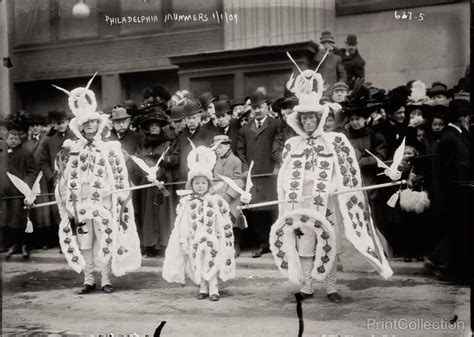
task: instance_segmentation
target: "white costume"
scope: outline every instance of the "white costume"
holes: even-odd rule
[[[283,162],[278,175],[278,199],[284,201],[279,208],[279,218],[272,227],[270,235],[270,245],[277,267],[292,282],[303,286],[301,292],[312,294],[312,279],[330,281],[326,284],[328,294],[335,291],[335,262],[340,243],[341,234],[338,226],[342,225],[345,236],[352,244],[377,270],[386,279],[391,277],[392,271],[386,260],[371,219],[368,201],[363,192],[357,191],[331,196],[332,191],[349,191],[362,187],[360,172],[354,151],[348,139],[342,133],[322,132],[331,104],[319,105],[323,82],[321,75],[306,69],[302,75],[297,76],[295,93],[299,99],[299,105],[295,107],[295,112],[288,116],[287,122],[298,135],[287,140],[283,153]],[[306,132],[297,120],[298,112],[315,112],[321,115],[317,129],[309,136]],[[317,80],[318,92],[312,92],[313,80]]]
[[[177,215],[174,227],[166,251],[162,274],[164,279],[169,282],[185,283],[185,273],[192,281],[201,286],[200,293],[218,294],[217,285],[217,277],[224,281],[235,278],[234,241],[228,203],[221,197],[208,192],[200,196],[190,191],[188,195],[182,197],[177,208]],[[216,161],[214,152],[203,145],[189,152],[188,165],[190,169],[188,176],[188,185],[192,182],[193,177],[203,176],[212,181],[212,170]],[[189,248],[183,252],[182,245]]]
[[[107,117],[96,112],[96,103],[94,93],[88,89],[92,79],[86,88],[76,88],[70,93],[63,89],[69,96],[69,105],[75,116],[70,122],[70,128],[78,139],[64,141],[62,148],[60,161],[58,165],[61,173],[55,192],[58,203],[61,219],[59,227],[59,238],[62,251],[70,266],[77,272],[85,271],[85,284],[95,285],[93,274],[95,267],[102,272],[102,286],[110,284],[110,273],[120,276],[141,266],[140,244],[135,224],[133,207],[129,191],[111,194],[114,190],[130,188],[125,162],[120,143],[116,141],[104,142],[101,135],[107,123]],[[98,130],[93,140],[87,140],[81,132],[83,123],[95,119],[99,120]]]

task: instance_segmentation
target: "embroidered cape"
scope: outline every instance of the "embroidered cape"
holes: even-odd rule
[[[342,222],[346,238],[376,269],[387,280],[393,273],[386,259],[371,218],[368,200],[362,191],[356,191],[330,196],[333,191],[350,191],[362,187],[362,181],[354,150],[344,134],[331,132],[322,132],[321,126],[311,135],[307,135],[297,122],[297,113],[292,113],[286,122],[299,134],[287,140],[283,153],[283,163],[278,175],[278,198],[285,202],[279,206],[280,216],[276,223],[272,226],[270,236],[270,246],[278,269],[294,283],[299,285],[303,280],[302,269],[295,243],[296,239],[295,229],[300,228],[314,231],[316,235],[315,265],[312,274],[314,279],[321,280],[326,277],[335,261],[337,246],[337,235],[333,227],[335,221]],[[312,182],[312,191],[306,191],[308,182]],[[309,194],[311,198],[302,198]],[[303,195],[303,188],[307,194]]]

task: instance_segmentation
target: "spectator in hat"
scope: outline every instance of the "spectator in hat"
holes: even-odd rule
[[[130,129],[131,117],[132,117],[128,112],[125,107],[121,106],[117,106],[111,110],[111,117],[113,128],[111,132],[110,140],[118,140],[121,144],[123,149],[129,154],[136,153],[142,140],[142,136],[138,133]]]
[[[63,142],[68,139],[72,139],[75,137],[73,132],[69,128],[69,122],[70,116],[63,110],[54,110],[48,112],[48,117],[53,126],[54,133],[46,139],[42,144],[41,151],[39,155],[39,166],[43,173],[43,176],[48,185],[47,193],[54,193],[54,187],[57,179],[61,173],[63,168],[59,166],[59,171],[56,171],[55,161],[60,150]],[[58,226],[60,221],[59,212],[57,206],[53,205],[51,208],[53,222],[54,226]],[[56,233],[54,237],[50,242],[51,245],[58,246],[58,237]]]
[[[200,125],[200,122],[202,109],[200,105],[194,101],[188,100],[186,104],[183,106],[186,123],[186,126],[184,130],[176,139],[172,147],[171,155],[168,159],[175,163],[178,163],[179,171],[175,179],[179,181],[185,181],[187,178],[188,169],[187,160],[188,155],[192,148],[189,139],[197,147],[201,145],[209,147],[213,142],[213,138],[217,133],[210,132]]]
[[[208,92],[204,92],[199,98],[199,103],[202,109],[201,116],[201,125],[207,130],[212,133],[217,134],[219,133],[218,127],[215,118],[215,111],[214,102],[216,101],[216,97],[214,97],[212,93]]]
[[[51,207],[42,207],[31,210],[31,219],[33,223],[38,241],[37,244],[44,249],[47,249],[56,243],[50,238],[54,238],[55,234],[54,219]],[[44,126],[47,122],[46,118],[37,114],[30,117],[29,121],[30,127],[30,139],[23,143],[22,146],[26,151],[32,154],[36,164],[39,168],[39,163],[43,144],[47,137],[42,131]],[[40,182],[40,188],[43,193],[47,193],[48,189],[48,184],[46,179],[44,176]],[[53,200],[54,198],[47,196],[38,196],[36,202],[37,203],[45,203]]]
[[[376,129],[383,134],[387,143],[387,160],[392,160],[395,151],[401,143],[403,139],[407,134],[407,125],[405,122],[405,107],[407,99],[406,93],[402,90],[397,90],[393,89],[387,96],[383,104],[383,108],[387,116],[387,119],[377,124]]]
[[[152,257],[163,254],[166,249],[174,220],[175,208],[175,201],[166,189],[159,189],[152,187],[140,190],[137,196],[139,202],[137,206],[138,222],[139,223],[138,230],[144,256],[147,257]],[[158,109],[154,109],[146,114],[141,121],[140,129],[144,132],[144,137],[135,156],[143,160],[148,167],[153,167],[166,150],[171,146],[171,142],[164,134],[164,127],[168,125],[169,121],[168,117],[165,113]],[[169,160],[164,160],[158,169],[156,179],[164,183],[173,182],[172,169],[177,163]],[[136,167],[132,170],[129,170],[135,184],[140,185],[147,184],[149,180],[142,170]]]
[[[182,106],[178,106],[170,108],[170,115],[169,124],[164,127],[164,132],[167,138],[172,140],[176,139],[179,134],[184,130],[186,126],[185,119],[184,110]]]
[[[253,114],[251,110],[250,105],[244,105],[242,110],[240,111],[238,116],[238,120],[240,124],[241,128],[245,125],[253,120]]]
[[[4,190],[0,191],[1,194],[7,197],[14,197],[22,195],[20,192],[6,176],[7,171],[25,182],[31,188],[38,174],[38,167],[35,160],[32,160],[32,154],[22,147],[22,141],[20,135],[21,126],[13,124],[9,124],[6,141],[7,147],[7,163],[5,172],[1,172],[2,180],[7,181],[6,186],[3,186]],[[4,257],[8,260],[15,253],[21,253],[25,260],[30,257],[29,248],[30,242],[30,234],[25,233],[27,221],[27,215],[24,207],[23,198],[13,198],[0,201],[0,210],[2,215],[0,218],[0,224],[1,238],[6,237],[12,245]]]
[[[349,87],[346,83],[342,82],[337,82],[332,86],[331,91],[331,101],[335,103],[340,103],[344,102],[347,96],[349,91]]]
[[[373,108],[367,105],[367,101],[358,103],[360,104],[347,107],[344,112],[349,119],[349,127],[345,132],[355,151],[356,157],[358,161],[362,176],[362,179],[365,186],[375,185],[376,181],[376,175],[381,172],[377,165],[377,161],[365,150],[367,149],[381,160],[385,162],[387,155],[387,145],[384,137],[382,133],[371,128],[368,124]],[[374,209],[374,204],[377,194],[377,190],[371,190],[367,193],[371,202],[371,208]]]
[[[267,103],[267,99],[262,93],[257,91],[250,96],[251,110],[255,115],[255,119],[240,129],[237,151],[238,156],[243,163],[245,171],[253,160],[254,164],[252,174],[272,174],[276,168],[276,163],[272,155],[273,144],[279,128],[281,127],[281,122],[268,116],[269,108]],[[272,206],[250,211],[246,213],[250,228],[252,228],[256,236],[258,247],[252,256],[256,258],[260,257],[265,253],[269,252],[269,231],[274,219],[274,213],[275,209]],[[276,188],[276,180],[274,176],[253,178],[252,198],[253,202],[261,202],[273,200],[277,199]]]
[[[230,101],[223,100],[219,100],[214,103],[215,111],[215,119],[220,133],[228,136],[231,141],[231,149],[234,154],[238,153],[237,152],[237,145],[239,136],[239,132],[241,127],[239,121],[231,118],[232,111],[231,108]]]
[[[349,34],[346,39],[345,44],[346,48],[341,49],[338,51],[338,55],[341,56],[344,67],[347,74],[347,82],[351,90],[354,86],[354,82],[356,78],[365,78],[365,60],[361,56],[357,47],[357,36],[353,34]]]
[[[272,109],[277,112],[281,115],[281,126],[277,134],[273,143],[272,155],[274,160],[278,166],[282,163],[282,154],[286,140],[297,135],[295,131],[288,125],[286,121],[288,116],[293,113],[293,109],[298,103],[298,99],[294,96],[292,97],[281,97],[276,100],[272,105]]]
[[[219,175],[231,178],[240,188],[245,189],[244,182],[242,179],[234,179],[242,176],[242,162],[231,150],[232,141],[229,136],[224,134],[225,135],[218,135],[214,137],[214,142],[210,147],[215,151],[217,158],[213,174],[215,178]],[[215,193],[222,197],[229,205],[229,208],[233,225],[235,258],[240,255],[241,230],[246,228],[242,228],[242,222],[239,220],[240,216],[240,212],[237,208],[237,206],[241,205],[240,198],[240,194],[226,183],[222,181],[215,182],[214,189]]]
[[[48,113],[48,116],[53,125],[54,134],[46,139],[43,144],[39,162],[39,165],[48,183],[49,188],[49,192],[53,192],[54,185],[56,176],[54,162],[63,142],[67,139],[71,139],[74,138],[74,133],[68,128],[70,116],[63,110],[53,110]]]
[[[467,282],[472,279],[472,258],[469,250],[470,244],[470,216],[472,216],[472,207],[469,202],[472,198],[472,189],[467,185],[460,182],[472,180],[472,145],[469,140],[465,126],[469,124],[471,108],[468,101],[460,99],[455,99],[449,103],[448,125],[443,130],[438,144],[437,167],[435,181],[439,182],[443,208],[442,220],[443,236],[426,262],[425,267],[440,277],[462,282]]]
[[[335,40],[330,31],[324,31],[320,38],[320,43],[318,51],[312,63],[312,68],[314,69],[319,65],[318,73],[320,73],[324,79],[325,91],[332,87],[333,84],[337,82],[347,82],[347,75],[341,57],[334,52]],[[327,50],[329,53],[322,63],[321,62],[326,52]]]
[[[433,82],[432,87],[428,90],[427,94],[431,99],[431,105],[441,105],[448,106],[449,104],[450,99],[447,86],[443,83],[439,82]]]

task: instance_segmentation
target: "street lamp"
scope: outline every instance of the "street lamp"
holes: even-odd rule
[[[90,14],[90,9],[88,5],[86,4],[84,0],[78,0],[76,4],[74,6],[72,10],[72,13],[74,17],[79,19],[83,19],[87,18]]]

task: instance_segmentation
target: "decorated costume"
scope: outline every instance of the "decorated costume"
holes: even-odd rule
[[[102,286],[110,285],[110,271],[116,276],[120,276],[139,267],[141,263],[140,245],[135,224],[133,207],[129,191],[117,192],[113,191],[130,187],[123,153],[119,141],[103,141],[101,134],[107,122],[107,117],[96,112],[97,106],[94,93],[88,89],[89,85],[85,88],[77,88],[69,93],[69,105],[75,116],[70,122],[70,128],[78,139],[65,141],[57,164],[61,175],[55,191],[61,218],[59,233],[61,249],[69,264],[77,273],[84,271],[85,277],[84,285],[95,286],[93,273],[95,265],[100,268],[102,275]],[[93,139],[86,139],[81,131],[85,124],[98,119],[98,129]]]
[[[295,112],[288,116],[287,122],[298,135],[286,141],[283,153],[283,162],[278,175],[278,199],[282,202],[279,208],[279,218],[272,227],[270,235],[270,246],[278,269],[295,284],[303,285],[301,292],[308,295],[313,295],[312,280],[327,280],[326,286],[328,294],[335,293],[335,262],[342,234],[338,228],[339,224],[343,225],[345,236],[352,244],[377,270],[386,280],[393,274],[386,260],[370,216],[369,202],[363,192],[355,190],[363,185],[355,153],[349,141],[343,134],[323,131],[326,118],[329,112],[330,104],[319,105],[323,87],[323,80],[321,75],[306,69],[296,80],[294,91],[299,99],[299,105],[294,108]],[[305,113],[315,113],[318,118],[318,127],[310,134],[306,133],[298,117]],[[318,92],[312,92],[314,79],[318,85]],[[335,190],[349,192],[343,194],[331,195]]]
[[[185,283],[185,273],[195,283],[200,285],[200,298],[205,298],[207,294],[211,294],[211,299],[218,300],[217,277],[224,281],[235,278],[234,241],[228,203],[222,197],[210,193],[209,189],[204,193],[199,194],[190,190],[188,195],[182,197],[177,208],[177,215],[174,227],[166,250],[163,268],[163,278],[169,282]],[[203,146],[199,146],[191,151],[188,157],[188,165],[190,169],[188,176],[188,182],[190,186],[195,178],[204,177],[208,180],[209,186],[212,179],[212,170],[217,160],[213,151]]]

